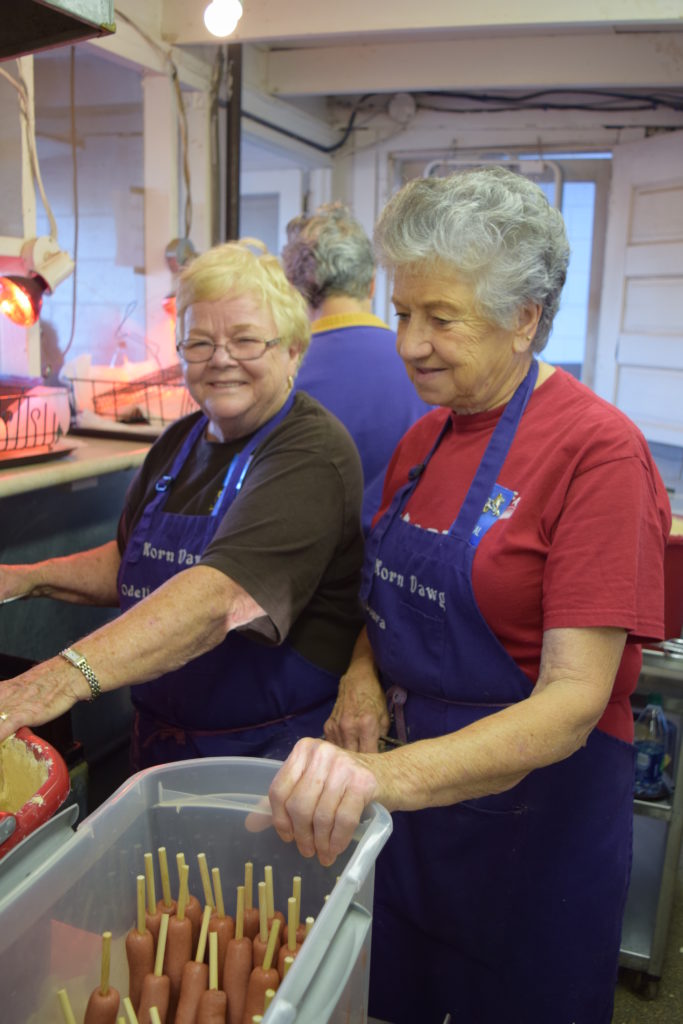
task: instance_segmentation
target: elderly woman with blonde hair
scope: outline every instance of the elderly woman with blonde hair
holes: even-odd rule
[[[306,394],[293,394],[293,381],[311,334],[305,302],[287,280],[276,258],[245,243],[224,243],[194,260],[181,274],[177,296],[177,348],[186,384],[200,410],[172,424],[152,447],[128,491],[116,539],[99,548],[31,565],[5,566],[0,570],[0,596],[49,596],[73,602],[120,606],[123,614],[53,658],[2,684],[0,738],[23,725],[37,725],[104,691],[130,684],[136,717],[132,749],[133,768],[195,756],[235,754],[284,757],[299,737],[319,735],[333,705],[339,675],[347,662],[359,624],[357,597],[362,550],[360,527],[362,473],[353,442],[338,421]]]

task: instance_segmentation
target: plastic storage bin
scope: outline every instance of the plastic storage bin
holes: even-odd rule
[[[58,816],[13,851],[0,863],[0,984],[3,1024],[63,1024],[56,991],[65,987],[77,1019],[82,1019],[88,996],[99,982],[102,931],[112,931],[111,982],[124,997],[128,989],[124,939],[135,922],[136,875],[144,873],[144,852],[154,852],[162,845],[167,849],[172,882],[177,893],[176,853],[183,852],[190,867],[190,890],[203,899],[196,854],[204,852],[210,867],[219,867],[227,912],[234,913],[236,886],[243,883],[245,861],[253,860],[255,887],[267,863],[273,866],[276,905],[285,907],[295,874],[302,876],[302,917],[315,916],[313,929],[264,1017],[265,1024],[326,1024],[351,1024],[366,1021],[374,863],[391,830],[391,818],[381,806],[371,804],[348,851],[329,869],[300,856],[295,846],[281,841],[271,826],[257,833],[246,828],[247,817],[266,793],[280,763],[261,759],[211,758],[160,766],[135,775],[73,832]],[[161,895],[157,869],[157,898]]]

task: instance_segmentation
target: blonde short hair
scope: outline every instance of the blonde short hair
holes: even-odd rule
[[[180,341],[184,337],[185,311],[194,303],[202,301],[215,301],[227,297],[234,297],[248,293],[258,298],[271,313],[275,321],[282,348],[293,348],[303,356],[310,342],[311,331],[306,302],[298,291],[289,283],[277,258],[257,239],[243,238],[238,241],[220,244],[197,257],[184,268],[179,278],[176,299],[177,321],[177,336]]]

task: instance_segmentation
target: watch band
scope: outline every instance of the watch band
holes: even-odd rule
[[[60,656],[80,670],[86,679],[89,685],[91,693],[89,700],[91,702],[101,695],[102,691],[98,679],[87,660],[84,656],[72,648],[68,647],[59,652]]]

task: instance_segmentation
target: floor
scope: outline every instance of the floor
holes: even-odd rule
[[[646,999],[637,990],[641,979],[632,972],[622,971],[615,995],[615,1007],[612,1024],[680,1024],[683,1020],[683,850],[677,874],[673,909],[666,955],[661,979],[657,987],[657,993],[654,999]]]
[[[615,993],[615,1007],[612,1024],[682,1024],[683,1020],[683,849],[677,876],[667,952],[661,979],[654,994],[644,979],[634,972],[622,970]],[[95,809],[128,776],[128,752],[124,747],[111,754],[89,771],[87,798],[89,812]]]

